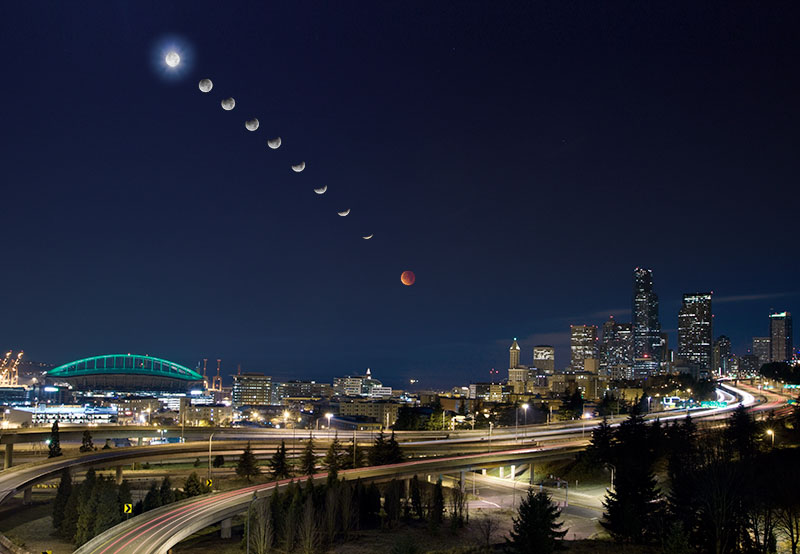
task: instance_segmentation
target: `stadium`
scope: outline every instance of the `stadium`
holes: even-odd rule
[[[48,383],[53,384],[66,383],[74,389],[85,391],[110,391],[133,392],[148,391],[171,392],[185,392],[203,387],[203,377],[195,371],[179,364],[162,359],[149,356],[125,354],[97,356],[78,360],[57,367],[47,372],[46,377]]]

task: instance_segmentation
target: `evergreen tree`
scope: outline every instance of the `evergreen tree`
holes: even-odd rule
[[[154,481],[152,481],[143,501],[143,511],[147,512],[148,511],[155,509],[161,506],[161,495],[159,487],[157,483]]]
[[[78,507],[78,517],[74,539],[75,545],[80,545],[84,544],[94,536],[95,522],[98,515],[99,500],[103,490],[107,485],[106,479],[100,477],[94,481],[87,500],[80,503]],[[87,483],[84,481],[84,487],[88,491]]]
[[[365,525],[372,527],[376,527],[380,522],[381,500],[380,491],[375,483],[370,483],[364,492],[364,501]]]
[[[143,504],[143,500],[139,499],[133,506],[133,516],[141,515],[144,511]]]
[[[62,454],[60,444],[60,440],[58,420],[55,420],[51,428],[51,432],[48,445],[49,449],[48,457],[51,458],[63,455]]]
[[[442,523],[444,515],[444,498],[442,480],[440,477],[435,484],[433,491],[433,496],[428,519],[428,524],[432,530],[436,530]]]
[[[335,481],[338,477],[338,471],[340,467],[342,452],[341,445],[338,439],[338,433],[337,433],[330,445],[323,460],[323,465],[326,469],[328,473],[328,482]]]
[[[727,425],[725,432],[725,436],[733,453],[741,459],[747,459],[753,457],[757,452],[756,440],[758,435],[758,426],[754,419],[748,412],[743,404],[739,404],[729,419]]]
[[[544,492],[535,493],[529,488],[526,498],[522,499],[518,509],[517,517],[513,517],[513,528],[506,540],[506,545],[509,552],[521,554],[550,554],[559,549],[563,548],[561,542],[568,530],[561,530],[562,524],[558,520],[561,512],[552,502],[548,494]]]
[[[270,461],[270,470],[272,479],[277,480],[283,479],[289,477],[290,474],[287,459],[287,450],[285,445],[285,441],[281,440],[281,445],[277,448]]]
[[[614,435],[613,429],[608,421],[608,417],[604,416],[599,424],[592,432],[591,442],[586,452],[590,460],[598,464],[605,464],[611,462],[612,452],[612,443]]]
[[[697,473],[700,468],[696,426],[688,413],[681,425],[673,424],[668,434],[669,438],[669,449],[667,473],[670,485],[670,491],[668,497],[668,508],[670,516],[680,527],[682,532],[693,533],[698,510],[696,492],[696,483]]]
[[[219,454],[214,457],[212,464],[214,468],[219,468],[224,466],[225,460],[223,455]]]
[[[287,511],[283,527],[283,547],[285,551],[290,552],[295,548],[297,533],[297,529],[300,523],[303,502],[302,495],[298,486],[295,486],[289,495],[290,501],[289,507]]]
[[[648,431],[639,410],[634,406],[627,420],[621,424],[616,434],[618,441],[614,457],[616,469],[615,490],[608,492],[604,505],[606,509],[601,523],[618,542],[646,543],[653,540],[661,504],[660,496],[656,488],[656,483],[652,468],[652,457],[649,448]]]
[[[69,469],[63,469],[56,496],[53,503],[53,507],[52,522],[55,529],[60,529],[65,515],[66,506],[73,489],[71,474]]]
[[[306,443],[300,463],[300,471],[302,475],[313,475],[316,471],[316,457],[314,453],[314,444],[313,437],[310,437]]]
[[[302,554],[315,554],[319,540],[319,531],[317,525],[317,520],[313,498],[308,497],[305,502],[301,515],[299,523],[297,542],[299,546],[299,549]]]
[[[401,448],[396,440],[394,431],[392,431],[390,438],[386,445],[385,463],[390,464],[403,463],[404,457]]]
[[[368,457],[368,461],[370,466],[384,465],[386,456],[386,440],[382,429],[376,438],[369,452]]]
[[[357,441],[355,439],[349,443],[344,452],[342,459],[342,469],[350,469],[364,467],[366,462],[364,449],[358,446]]]
[[[384,510],[386,514],[386,520],[389,527],[393,527],[399,520],[401,515],[401,496],[400,485],[397,479],[393,479],[386,487],[384,493]]]
[[[117,488],[113,482],[109,480],[103,480],[98,482],[97,489],[95,511],[90,539],[104,531],[121,522],[123,518],[121,509],[118,499],[118,493]]]
[[[410,486],[411,506],[417,518],[422,519],[424,515],[423,512],[422,501],[421,497],[419,481],[418,477],[415,475],[411,478]]]
[[[79,449],[81,453],[91,452],[94,451],[94,446],[92,440],[91,434],[90,434],[89,430],[84,430],[82,438],[82,443]]]
[[[185,480],[183,489],[184,493],[187,497],[192,497],[204,494],[203,486],[196,472],[192,472]]]
[[[251,449],[250,442],[248,441],[247,445],[240,458],[238,461],[236,469],[236,473],[239,477],[246,478],[249,482],[251,478],[257,476],[260,472],[256,459]]]
[[[176,499],[174,490],[172,488],[171,482],[168,476],[165,476],[162,481],[159,489],[160,501],[161,505],[165,505],[173,503]]]
[[[280,544],[283,523],[284,509],[282,497],[283,495],[278,484],[276,486],[269,499],[270,507],[270,512],[272,520],[272,526],[275,536],[273,543]]]
[[[82,495],[82,484],[73,485],[72,490],[65,506],[63,519],[58,529],[61,537],[68,541],[72,541],[75,535],[78,517],[78,509]]]

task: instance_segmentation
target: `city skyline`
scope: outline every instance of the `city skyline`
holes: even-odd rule
[[[764,313],[800,310],[795,276],[800,264],[792,255],[767,268],[756,262],[764,247],[791,253],[798,167],[794,137],[798,75],[783,70],[796,58],[795,28],[785,13],[737,6],[720,19],[712,10],[610,6],[462,6],[421,3],[359,7],[254,5],[222,12],[211,2],[187,6],[135,4],[103,5],[85,14],[63,4],[42,11],[34,5],[14,6],[0,44],[12,53],[5,71],[13,85],[0,90],[5,106],[0,122],[8,139],[0,176],[6,185],[3,288],[6,293],[0,330],[4,349],[24,350],[28,358],[56,363],[108,352],[152,353],[194,367],[199,358],[222,358],[228,375],[238,366],[279,375],[301,374],[318,379],[372,367],[394,383],[420,378],[422,386],[444,386],[454,379],[476,380],[504,366],[508,339],[554,345],[563,362],[571,324],[601,325],[613,313],[619,321],[631,321],[631,267],[653,268],[661,326],[676,346],[677,312],[684,292],[714,290],[715,325],[739,353],[753,336],[767,336]],[[184,54],[177,78],[166,78],[162,48],[177,43]],[[711,256],[704,249],[686,250],[701,237],[715,246]],[[408,269],[417,274],[414,286],[402,286],[399,274]],[[205,95],[197,89],[202,78],[213,78],[214,90]],[[225,112],[218,102],[235,95],[236,109]],[[266,139],[283,135],[281,149],[269,150]],[[251,134],[243,124],[258,116],[262,126]],[[308,164],[301,175],[289,169],[302,158]]]

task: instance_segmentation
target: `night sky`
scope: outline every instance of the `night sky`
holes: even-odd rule
[[[487,379],[490,367],[506,370],[510,340],[520,337],[523,363],[531,363],[531,346],[541,342],[557,345],[557,367],[566,366],[569,323],[602,323],[609,313],[629,321],[633,267],[651,267],[661,302],[661,321],[673,348],[681,293],[714,290],[715,335],[728,334],[737,353],[744,353],[752,336],[767,334],[769,309],[800,311],[797,229],[800,99],[797,4],[675,2],[425,2],[88,2],[5,2],[0,4],[2,239],[0,347],[26,350],[26,358],[61,364],[88,355],[123,352],[149,353],[194,367],[201,358],[221,358],[227,374],[237,366],[283,378],[322,379],[372,368],[374,376],[397,388],[418,377],[421,386],[447,386]],[[172,43],[184,55],[179,73],[166,73],[162,53]],[[201,94],[196,83],[206,76],[215,82],[211,94]],[[399,283],[405,268],[418,275],[412,288]],[[238,102],[232,113],[219,108],[226,95]],[[255,134],[243,128],[250,116],[262,122]],[[272,152],[265,140],[280,135],[284,146]],[[299,175],[289,168],[301,159],[308,167]],[[324,197],[311,189],[327,184]]]

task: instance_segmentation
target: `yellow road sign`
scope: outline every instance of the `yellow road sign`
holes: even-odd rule
[[[124,506],[123,512],[126,514],[132,514],[132,509],[133,505],[129,503],[125,503]]]
[[[213,480],[211,479],[206,479],[205,482],[206,487],[212,488]]]

